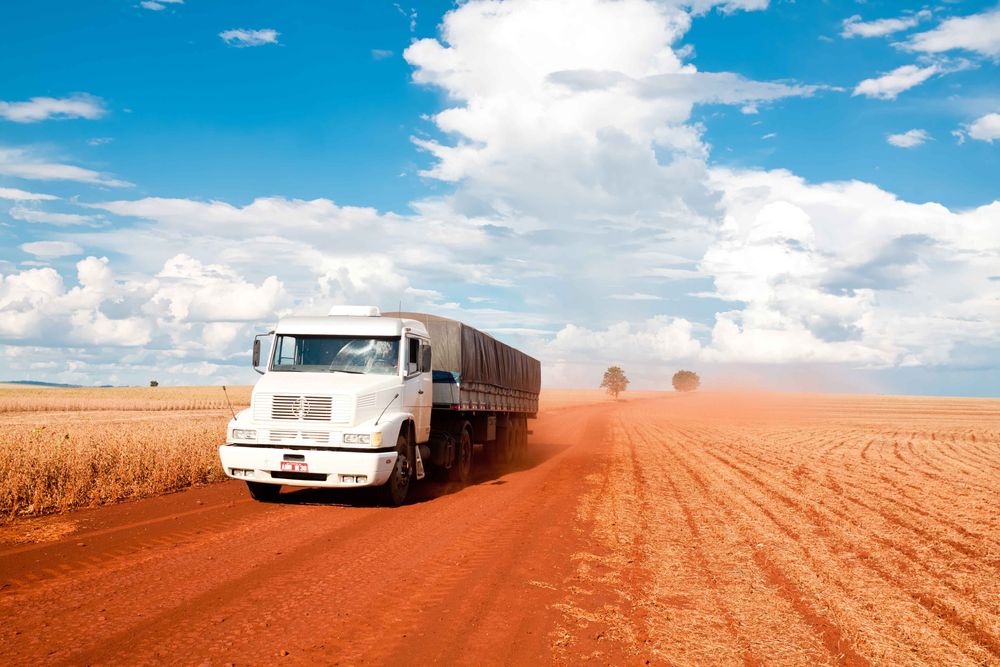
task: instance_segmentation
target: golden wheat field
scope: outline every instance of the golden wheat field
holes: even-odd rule
[[[196,484],[224,479],[218,464],[217,448],[225,436],[225,426],[231,415],[221,387],[91,388],[55,388],[0,385],[0,523],[18,516],[45,513],[159,494]],[[250,387],[229,388],[230,398],[236,410],[249,404]]]

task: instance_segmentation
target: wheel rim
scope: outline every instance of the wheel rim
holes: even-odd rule
[[[464,432],[462,436],[460,447],[460,459],[459,464],[460,468],[460,472],[463,477],[467,476],[471,468],[472,451],[471,440],[467,432]]]

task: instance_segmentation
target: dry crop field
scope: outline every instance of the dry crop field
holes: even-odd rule
[[[632,403],[613,416],[606,438],[611,474],[595,475],[578,513],[600,548],[575,554],[581,567],[621,592],[618,604],[589,609],[584,595],[566,603],[567,626],[602,616],[633,653],[675,664],[1000,664],[1000,401],[927,398],[721,395],[703,394],[665,399],[654,410],[648,403]]]
[[[0,384],[0,524],[18,515],[39,514],[159,494],[199,483],[222,480],[216,449],[225,437],[225,426],[231,415],[220,387],[94,388],[51,388]],[[239,387],[228,390],[236,410],[249,403],[249,387]]]
[[[690,395],[627,392],[619,402],[595,392],[547,391],[531,437],[528,464],[508,471],[479,470],[474,485],[420,492],[411,505],[387,509],[332,493],[287,489],[276,503],[253,503],[239,483],[214,484],[118,506],[15,521],[0,532],[0,642],[9,663],[263,663],[279,656],[291,663],[396,664],[910,665],[1000,665],[1000,400],[774,394],[756,395],[701,392]],[[102,410],[7,412],[0,483],[37,494],[34,511],[134,497],[219,478],[215,449],[227,417],[210,388],[190,390],[115,390],[133,409],[118,409],[101,389]],[[329,595],[346,581],[365,595]],[[87,393],[52,395],[85,406]]]

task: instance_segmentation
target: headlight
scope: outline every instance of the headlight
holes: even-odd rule
[[[232,434],[233,439],[246,440],[256,440],[257,436],[256,430],[246,429],[233,429]]]
[[[382,442],[382,436],[381,432],[378,432],[369,434],[367,433],[362,434],[354,433],[345,433],[343,436],[343,444],[355,444],[366,445],[381,446]]]

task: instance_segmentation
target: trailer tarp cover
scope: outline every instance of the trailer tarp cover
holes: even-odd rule
[[[478,383],[534,393],[540,393],[541,372],[539,361],[483,332],[456,320],[427,314],[411,312],[388,312],[382,316],[416,320],[424,324],[430,334],[432,346],[432,365],[434,369],[458,374],[459,382]]]

